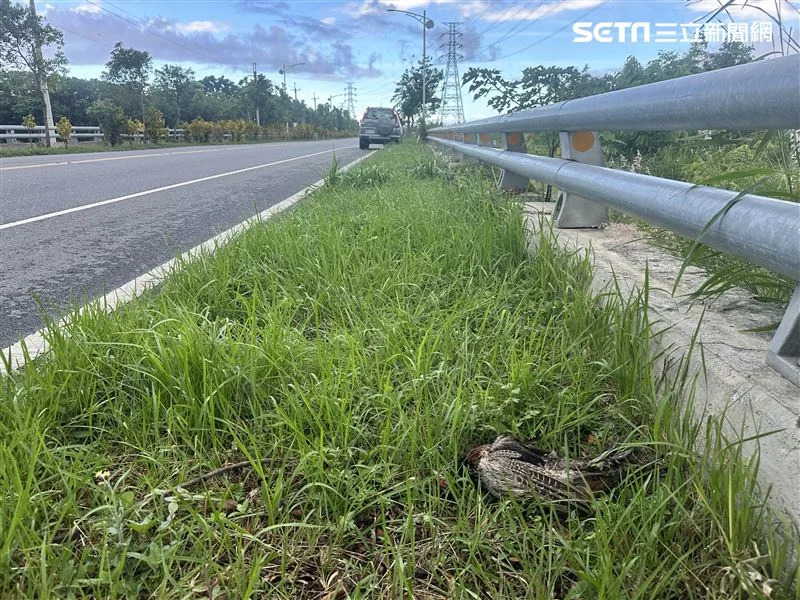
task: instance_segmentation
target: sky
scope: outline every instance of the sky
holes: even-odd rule
[[[679,25],[704,22],[719,5],[719,0],[535,0],[527,1],[473,0],[350,0],[339,1],[193,0],[36,0],[37,12],[62,31],[70,75],[88,78],[99,77],[116,41],[151,53],[155,68],[167,63],[191,67],[198,77],[224,75],[236,82],[256,69],[275,82],[282,83],[281,66],[305,63],[287,69],[287,90],[312,107],[314,101],[341,104],[348,81],[355,87],[357,111],[367,106],[390,106],[394,87],[402,72],[422,55],[422,23],[413,17],[386,9],[425,13],[435,26],[426,31],[427,52],[443,70],[447,66],[442,47],[448,22],[458,22],[463,46],[457,67],[461,75],[471,66],[499,69],[506,78],[518,78],[525,67],[538,65],[587,66],[592,72],[603,73],[617,70],[631,54],[644,63],[662,50],[685,51],[689,41],[668,41],[669,30],[678,27],[678,39],[685,29]],[[600,37],[611,35],[612,41],[577,42],[574,23],[589,23],[589,30],[600,23],[648,22],[652,39],[632,42],[629,32],[617,26],[610,33],[600,31]],[[775,13],[776,0],[749,0],[747,7],[733,9],[721,19],[754,24],[769,21],[759,8]],[[475,101],[464,87],[462,91],[466,120],[496,115],[483,99]],[[784,17],[798,30],[797,1],[780,0]],[[769,52],[773,45],[761,29],[756,52]]]

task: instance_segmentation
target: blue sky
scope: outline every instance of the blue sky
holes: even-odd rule
[[[388,7],[426,14],[436,25],[427,35],[429,54],[439,57],[445,21],[461,21],[464,59],[458,64],[461,75],[470,65],[500,69],[506,77],[516,78],[525,67],[539,64],[588,66],[592,71],[603,72],[619,68],[630,54],[645,62],[663,49],[683,51],[688,43],[574,42],[573,22],[606,22],[693,23],[718,6],[718,0],[534,0],[530,1],[450,0],[243,1],[37,0],[37,11],[64,32],[66,53],[73,76],[98,77],[115,42],[150,51],[156,66],[171,62],[192,67],[198,76],[223,74],[236,82],[252,71],[252,63],[271,80],[281,82],[278,70],[283,64],[306,63],[291,70],[287,78],[290,93],[296,83],[299,97],[309,104],[343,93],[346,82],[352,81],[356,88],[358,109],[368,105],[390,105],[394,84],[404,69],[422,55],[422,25],[406,15],[387,12]],[[775,0],[749,0],[756,8],[734,9],[729,15],[734,21],[767,21],[759,7],[775,12]],[[463,89],[466,118],[471,119],[496,114],[481,101],[474,101]],[[784,0],[784,17],[792,18],[797,32],[798,14],[792,3]],[[759,50],[770,51],[772,44],[760,43]]]

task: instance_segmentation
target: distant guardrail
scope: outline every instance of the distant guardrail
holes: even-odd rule
[[[45,127],[41,125],[28,129],[21,125],[0,125],[0,139],[6,143],[39,141],[46,138]],[[73,126],[70,138],[79,141],[92,141],[99,142],[103,140],[102,128],[95,126]],[[167,136],[172,139],[183,139],[184,129],[180,128],[169,128]],[[141,140],[142,134],[123,135],[123,139]],[[51,139],[60,141],[55,128],[50,128]]]
[[[607,168],[597,131],[607,130],[764,129],[800,129],[800,55],[793,55],[591,96],[497,117],[430,129],[429,139],[460,154],[502,168],[501,187],[508,189],[526,188],[531,178],[555,186],[560,190],[554,224],[561,228],[597,227],[606,224],[610,207],[800,281],[800,204]],[[800,387],[800,285],[797,286],[781,323],[768,347],[767,363]],[[528,155],[523,133],[537,131],[560,131],[562,159]],[[503,134],[503,149],[492,148],[491,134]]]

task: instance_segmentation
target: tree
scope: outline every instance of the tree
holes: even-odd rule
[[[141,121],[134,119],[127,119],[126,133],[129,138],[129,144],[132,145],[136,139],[136,136],[142,134],[143,129],[144,125]]]
[[[200,82],[207,94],[221,94],[231,96],[235,95],[238,86],[231,80],[224,76],[216,77],[212,75],[204,77]]]
[[[165,125],[165,121],[161,112],[153,106],[149,106],[146,110],[144,115],[143,132],[145,138],[154,143],[166,136],[168,130]]]
[[[538,65],[538,66],[525,68],[519,80],[508,80],[503,77],[498,69],[478,68],[472,67],[463,75],[463,84],[470,84],[469,90],[476,100],[484,96],[489,96],[488,105],[501,112],[528,109],[591,95],[612,90],[611,76],[598,77],[590,74],[587,67],[580,69],[573,66],[566,67]],[[558,132],[546,132],[544,137],[549,156],[554,156],[559,144]]]
[[[27,69],[33,74],[37,86],[41,94],[45,125],[49,123],[48,115],[52,114],[48,90],[48,79],[57,74],[64,72],[67,60],[63,52],[63,36],[61,31],[44,23],[44,19],[36,15],[32,8],[6,0],[0,0],[0,61],[6,68]],[[51,47],[51,58],[44,58],[41,47]],[[50,146],[50,130],[45,126],[46,146]]]
[[[41,98],[37,89],[33,75],[29,72],[16,70],[10,71],[0,71],[0,123],[21,123],[22,118],[28,114],[38,113],[41,106]]]
[[[423,71],[425,74],[425,113],[434,114],[441,104],[441,98],[435,94],[440,87],[443,76],[443,71],[432,67],[431,59],[427,56],[424,65],[421,59],[417,65],[406,69],[397,84],[392,99],[398,107],[401,116],[407,125],[413,126],[417,116],[422,114],[422,91]]]
[[[65,152],[68,148],[68,146],[72,132],[72,125],[67,117],[62,116],[56,125],[56,130],[58,137],[60,137],[65,147]]]
[[[498,69],[478,68],[469,68],[463,77],[463,85],[470,84],[469,91],[476,100],[484,96],[489,96],[488,105],[501,112],[527,109],[608,91],[612,88],[610,76],[598,77],[590,74],[587,67],[581,70],[573,66],[565,67],[539,65],[539,66],[525,68],[519,80],[508,80],[502,77]]]
[[[102,129],[106,142],[113,146],[117,145],[121,139],[122,134],[126,132],[128,127],[128,119],[123,110],[120,106],[108,100],[99,100],[92,105],[89,109],[89,114],[97,119],[98,123]]]
[[[155,71],[155,86],[161,90],[166,94],[175,110],[175,116],[174,125],[177,129],[181,120],[181,108],[183,103],[190,99],[195,86],[194,71],[190,68],[185,68],[178,65],[164,65],[163,67]]]
[[[88,107],[94,102],[109,95],[110,88],[115,85],[96,79],[87,80],[75,77],[58,77],[50,91],[51,99],[54,113],[66,116],[72,124],[83,125],[91,122],[88,112]]]
[[[104,80],[123,85],[131,91],[139,95],[142,118],[145,121],[144,110],[144,91],[147,84],[152,66],[152,59],[148,51],[141,51],[131,48],[124,48],[121,42],[116,42],[102,76]]]

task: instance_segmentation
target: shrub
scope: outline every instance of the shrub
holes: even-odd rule
[[[105,142],[113,146],[117,145],[120,141],[122,136],[128,129],[128,119],[123,110],[120,106],[108,100],[98,100],[92,104],[88,111],[90,115],[98,120],[98,123],[103,132]]]
[[[166,136],[168,132],[163,115],[157,108],[151,106],[146,109],[144,113],[144,118],[145,136],[148,141],[155,143],[157,142]]]
[[[28,131],[29,135],[29,143],[33,143],[33,139],[30,135],[33,131],[36,126],[36,122],[35,117],[31,114],[27,114],[22,120],[22,124]]]
[[[56,125],[56,132],[58,136],[64,144],[66,152],[70,139],[72,132],[72,125],[68,118],[64,116],[62,116]]]
[[[136,138],[136,136],[141,134],[143,130],[143,123],[136,119],[128,119],[126,129],[126,133],[129,137],[128,139],[130,144],[132,145]]]
[[[192,141],[197,142],[208,142],[211,136],[214,132],[214,124],[210,122],[198,117],[191,122],[184,125],[184,129],[187,131]]]

